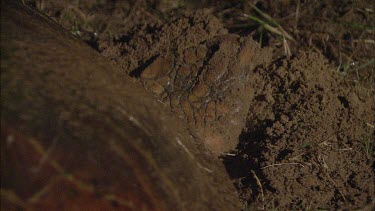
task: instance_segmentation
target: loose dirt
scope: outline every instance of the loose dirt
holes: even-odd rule
[[[106,3],[104,8],[93,3],[80,5],[65,3],[54,8],[52,3],[41,9],[54,16],[60,23],[68,11],[84,22],[76,25],[70,20],[64,22],[66,26],[101,53],[120,66],[124,73],[140,83],[161,102],[160,106],[168,106],[205,140],[206,146],[218,154],[225,152],[222,158],[243,202],[244,210],[259,209],[356,209],[374,202],[374,93],[373,89],[374,75],[373,48],[369,47],[373,39],[373,26],[374,12],[369,9],[372,4],[364,1],[339,5],[333,2],[317,3],[290,2],[276,3],[269,1],[254,4],[275,19],[295,40],[286,42],[278,35],[259,30],[260,25],[243,18],[242,13],[257,15],[252,5],[239,1],[230,2],[221,1],[214,3],[204,0],[202,5],[193,4],[162,6],[166,1],[159,1],[149,5],[140,0],[133,13],[124,2],[120,7],[117,3]],[[111,25],[88,27],[84,23],[91,23],[97,16],[100,20],[111,18]],[[292,56],[288,58],[284,56],[285,46],[290,48]],[[203,7],[211,9],[192,13],[190,9]],[[259,42],[262,36],[262,48],[249,37]]]
[[[242,199],[255,208],[278,209],[307,209],[354,208],[371,202],[371,196],[374,192],[373,178],[371,166],[371,152],[367,148],[368,142],[373,138],[373,128],[368,124],[374,121],[373,116],[369,112],[374,109],[371,98],[365,94],[359,96],[352,87],[347,86],[335,71],[327,65],[327,61],[319,54],[308,52],[303,52],[289,60],[278,60],[269,67],[257,69],[251,81],[255,92],[254,97],[251,101],[247,122],[247,130],[241,136],[241,142],[237,148],[236,156],[225,158],[228,171],[235,180],[241,194]],[[263,183],[262,187],[256,184],[256,177]],[[253,170],[255,174],[248,174]]]

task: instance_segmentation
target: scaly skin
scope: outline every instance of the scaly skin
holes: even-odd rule
[[[174,20],[164,25],[139,30],[134,32],[127,41],[117,41],[110,43],[110,47],[103,47],[109,43],[102,41],[102,53],[106,56],[117,62],[126,73],[138,79],[146,89],[158,98],[160,102],[170,107],[180,118],[185,120],[188,125],[200,134],[207,147],[217,154],[234,149],[238,142],[238,137],[243,129],[252,91],[248,87],[248,76],[255,67],[269,60],[268,55],[251,39],[227,33],[214,17],[199,13],[192,16],[188,16]]]

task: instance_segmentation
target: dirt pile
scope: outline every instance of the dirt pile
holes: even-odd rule
[[[372,142],[374,129],[373,125],[374,119],[372,113],[374,109],[372,97],[362,93],[358,94],[345,84],[338,74],[329,67],[323,57],[313,53],[302,53],[290,60],[280,60],[266,68],[258,68],[251,81],[255,91],[255,95],[251,102],[247,122],[247,132],[242,135],[242,139],[235,157],[229,157],[225,160],[228,170],[236,180],[236,184],[243,200],[255,207],[270,209],[307,209],[358,208],[372,201],[374,190],[374,175],[371,168],[373,160]],[[257,184],[258,179],[262,185]]]
[[[243,128],[252,93],[249,84],[249,77],[251,72],[256,66],[270,62],[270,52],[261,49],[252,39],[228,33],[217,19],[200,11],[194,15],[189,15],[174,19],[165,24],[155,25],[147,25],[134,29],[131,33],[113,41],[99,40],[99,49],[103,55],[115,61],[126,73],[140,81],[144,87],[160,100],[160,102],[170,107],[180,118],[185,120],[189,126],[199,133],[209,148],[218,154],[235,148],[238,143],[238,136]]]

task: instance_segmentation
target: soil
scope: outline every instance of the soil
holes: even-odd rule
[[[350,1],[340,4],[334,1],[315,2],[285,1],[266,1],[258,2],[230,1],[175,2],[163,1],[116,1],[106,2],[88,1],[84,3],[60,3],[41,1],[26,1],[26,3],[47,13],[120,67],[124,74],[128,74],[141,84],[161,102],[160,106],[168,106],[195,131],[203,138],[207,147],[221,156],[242,200],[244,210],[261,209],[357,209],[374,203],[374,109],[374,3],[370,1]],[[282,35],[270,31],[258,21],[252,21],[242,14],[251,15],[260,18],[278,30]],[[270,16],[272,21],[254,9],[254,5]],[[204,9],[197,12],[191,12],[197,9]]]
[[[246,129],[241,135],[241,140],[235,156],[228,156],[224,161],[229,172],[240,190],[242,199],[247,200],[250,207],[270,209],[278,208],[283,209],[336,209],[344,207],[351,209],[371,202],[374,188],[370,154],[365,148],[365,143],[373,138],[373,128],[369,127],[368,123],[373,122],[373,116],[368,113],[374,108],[369,96],[359,94],[345,84],[335,71],[327,65],[327,60],[320,55],[310,52],[302,52],[289,60],[279,60],[267,68],[258,68],[253,76],[252,83],[255,93],[250,105]],[[257,179],[261,181],[265,181],[261,187],[256,184]]]

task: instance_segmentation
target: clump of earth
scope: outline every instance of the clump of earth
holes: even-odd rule
[[[210,11],[191,12],[187,11],[173,15],[167,16],[154,13],[141,2],[135,7],[139,14],[152,14],[135,20],[136,24],[116,30],[116,35],[82,36],[81,38],[90,44],[104,56],[110,59],[122,69],[125,77],[132,77],[160,101],[160,106],[169,107],[187,126],[193,135],[202,140],[208,148],[223,159],[224,164],[238,191],[245,210],[252,209],[354,209],[363,207],[374,202],[374,114],[374,93],[371,88],[349,82],[327,56],[326,52],[312,49],[297,51],[289,57],[279,55],[279,49],[272,46],[263,48],[249,36],[234,32],[233,28],[229,31],[222,25],[229,19],[219,19],[213,16]],[[127,7],[117,2],[111,6],[108,2],[106,7],[82,7],[72,4],[58,4],[62,9],[56,11],[57,6],[41,8],[61,21],[65,10],[81,9],[82,17],[95,19],[95,10],[101,17],[117,15],[117,19],[126,21],[131,25],[128,18],[137,16],[133,12],[121,13],[120,8]],[[98,28],[94,23],[87,30]],[[151,15],[159,18],[151,21]],[[68,29],[70,23],[64,19]],[[301,41],[307,37],[301,34]],[[157,10],[163,14],[165,10]]]

